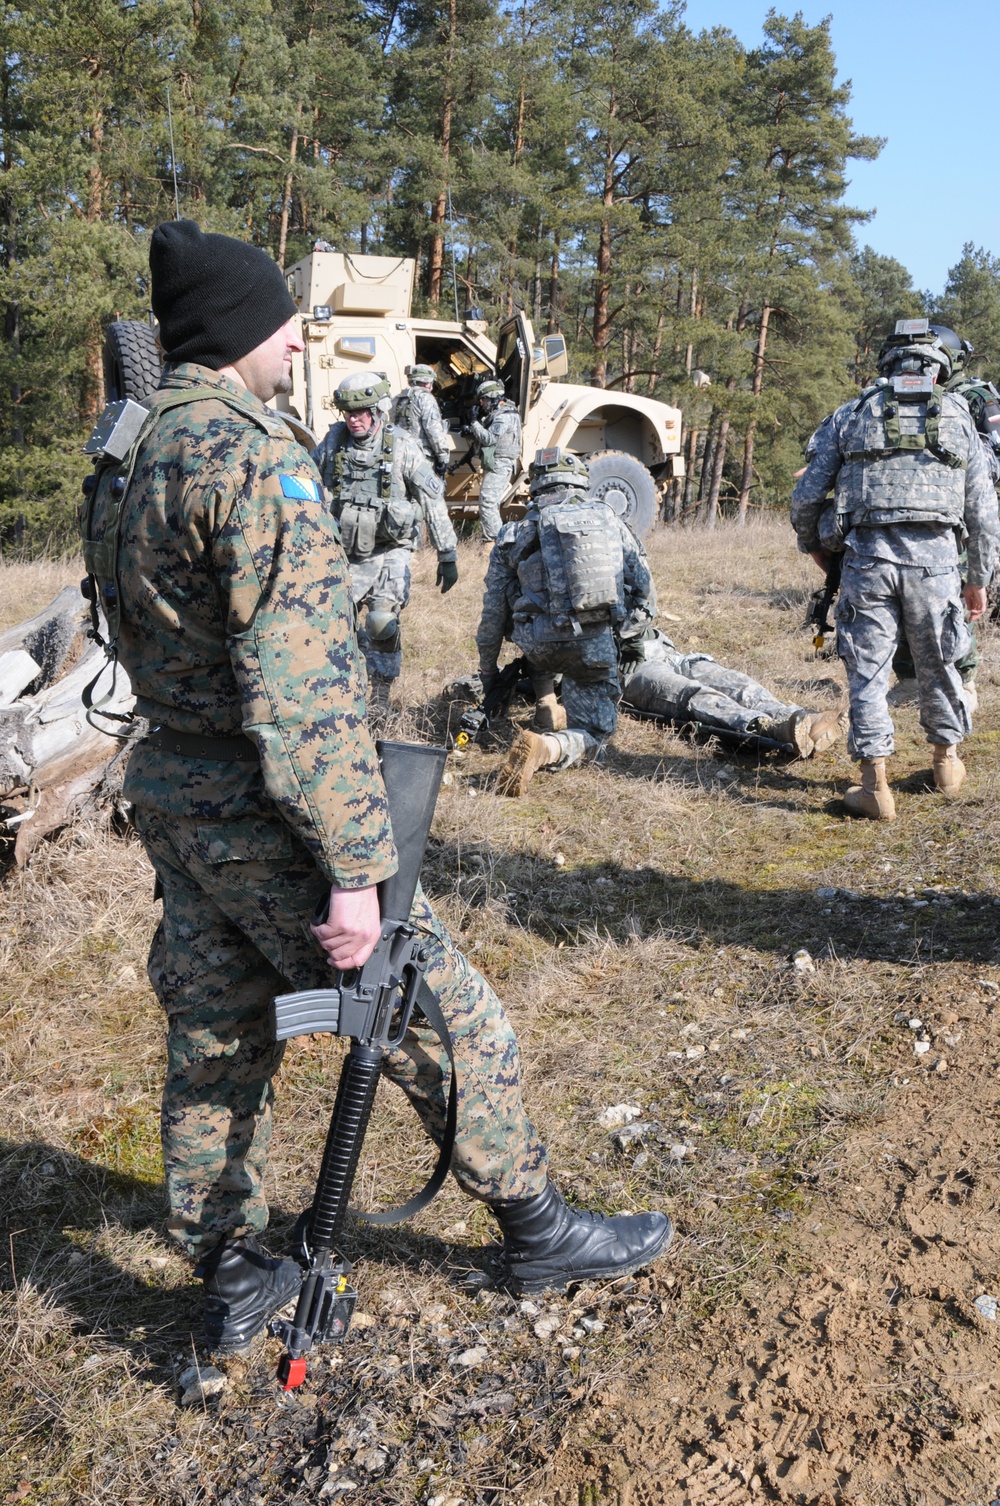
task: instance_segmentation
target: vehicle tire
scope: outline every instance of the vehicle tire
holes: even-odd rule
[[[636,457],[624,452],[604,451],[589,458],[590,494],[606,501],[640,539],[646,534],[656,520],[659,502],[656,481],[648,469]]]
[[[161,371],[161,357],[153,331],[148,324],[141,321],[123,320],[110,324],[106,332],[104,352],[104,373],[107,402],[128,398],[138,402],[145,402],[158,385]]]

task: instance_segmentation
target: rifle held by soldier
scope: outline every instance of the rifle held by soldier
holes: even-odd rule
[[[384,1058],[405,1036],[428,960],[424,941],[409,918],[446,757],[446,749],[382,741],[377,746],[399,864],[397,872],[378,887],[382,923],[380,940],[363,968],[337,973],[332,987],[280,995],[273,1001],[274,1033],[277,1041],[321,1031],[351,1037],[350,1049],[343,1066],[312,1207],[305,1217],[302,1253],[306,1271],[293,1320],[273,1319],[272,1330],[287,1347],[278,1367],[278,1378],[286,1392],[304,1382],[309,1352],[322,1343],[340,1343],[347,1333],[358,1294],[346,1281],[352,1267],[336,1248],[348,1211],[349,1200]],[[367,1216],[370,1222],[397,1222],[428,1202],[445,1178],[449,1144],[432,1179],[418,1198],[394,1213]],[[439,1034],[445,1029],[434,999],[425,988],[420,1005]],[[448,1111],[453,1134],[455,1091],[454,1070]]]
[[[825,585],[813,594],[805,626],[814,629],[812,643],[818,654],[823,651],[826,638],[834,632],[834,626],[828,618],[840,586],[844,555],[839,552],[831,555],[830,562],[827,567]]]

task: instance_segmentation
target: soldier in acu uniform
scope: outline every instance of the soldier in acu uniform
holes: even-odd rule
[[[449,463],[448,427],[443,418],[433,391],[435,376],[433,368],[427,365],[418,364],[407,368],[408,388],[393,399],[391,421],[394,426],[405,430],[414,438],[440,478],[446,475]]]
[[[350,566],[355,605],[367,609],[357,636],[368,667],[371,705],[377,716],[387,709],[392,682],[399,676],[402,664],[400,616],[410,597],[410,561],[425,520],[438,556],[437,583],[444,594],[457,582],[456,539],[438,477],[413,437],[385,421],[378,404],[389,394],[388,382],[378,372],[348,375],[338,386],[334,399],[344,418],[334,425],[312,453],[330,497]]]
[[[503,385],[497,380],[487,380],[478,387],[477,399],[482,417],[471,422],[462,431],[478,448],[482,465],[482,476],[479,498],[480,521],[484,539],[491,541],[497,538],[501,526],[500,505],[509,490],[515,465],[521,455],[522,435],[521,421],[516,406],[505,397]]]
[[[997,502],[982,444],[965,400],[944,390],[953,368],[948,348],[923,320],[901,321],[879,356],[880,377],[876,384],[837,410],[811,438],[806,470],[797,483],[792,500],[792,520],[801,549],[827,570],[834,551],[845,550],[837,618],[838,650],[847,670],[850,700],[849,750],[861,763],[861,782],[847,791],[845,803],[849,813],[880,820],[894,820],[895,808],[884,762],[893,753],[893,725],[886,705],[892,661],[902,628],[906,631],[919,687],[921,723],[932,746],[936,788],[949,794],[958,790],[966,774],[957,749],[971,728],[970,704],[956,666],[971,646],[962,599],[972,620],[982,615],[998,542]],[[968,577],[964,590],[958,562],[962,539],[968,544]]]
[[[275,1073],[283,1055],[270,1030],[270,1001],[277,992],[325,986],[328,969],[362,966],[380,934],[377,883],[395,872],[396,858],[375,751],[369,736],[347,563],[312,460],[265,402],[290,386],[291,355],[303,346],[282,274],[264,252],[182,221],[158,226],[151,240],[152,299],[168,364],[145,423],[121,464],[106,451],[84,505],[84,556],[109,624],[109,639],[130,678],[149,730],[131,754],[125,788],[164,903],[150,955],[149,976],[167,1017],[167,1063],[161,1122],[171,1235],[201,1263],[207,1338],[219,1351],[239,1352],[298,1291],[300,1266],[265,1254],[257,1241],[268,1223],[264,1187]],[[547,1178],[546,1154],[522,1107],[517,1043],[498,998],[461,955],[418,891],[411,919],[428,940],[428,982],[450,1027],[457,1067],[459,1117],[451,1169],[464,1192],[491,1205],[503,1231],[510,1280],[533,1290],[634,1270],[664,1250],[672,1231],[664,1214],[604,1217],[570,1211]],[[419,1015],[384,1069],[406,1092],[432,1139],[446,1123],[448,1057]],[[310,933],[305,921],[328,896],[329,919]]]
[[[655,615],[655,594],[643,546],[605,502],[589,498],[589,474],[585,461],[557,447],[538,451],[529,471],[529,505],[525,517],[503,525],[489,559],[477,641],[483,685],[488,690],[505,638],[513,642],[531,663],[538,701],[537,730],[518,733],[499,778],[498,789],[511,796],[522,796],[535,772],[542,767],[565,768],[585,758],[598,758],[616,728],[621,689],[617,670],[619,641],[642,634]],[[555,704],[553,676],[562,675],[561,706]]]

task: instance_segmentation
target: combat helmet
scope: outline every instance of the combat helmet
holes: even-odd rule
[[[952,376],[956,376],[965,366],[969,357],[974,354],[974,348],[971,342],[958,336],[954,330],[947,326],[931,323],[929,327],[930,332],[934,334],[948,350],[952,358]]]
[[[342,379],[335,392],[333,401],[340,412],[358,412],[366,409],[377,412],[380,401],[390,396],[390,385],[384,374],[379,372],[355,372]]]
[[[953,352],[932,329],[927,319],[897,320],[894,334],[885,341],[878,354],[878,369],[882,376],[922,374],[931,366],[940,367],[942,372],[935,380],[942,383],[950,377],[953,365]]]
[[[575,489],[585,493],[589,490],[589,467],[581,457],[558,446],[538,449],[529,468],[529,494],[531,498],[556,487]]]
[[[414,364],[406,368],[406,374],[410,385],[422,385],[433,386],[436,381],[436,373],[430,365],[424,364]]]
[[[488,379],[481,383],[477,391],[477,399],[481,404],[493,407],[505,396],[505,390],[502,383],[495,379]]]

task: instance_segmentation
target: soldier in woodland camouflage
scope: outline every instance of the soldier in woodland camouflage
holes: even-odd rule
[[[834,549],[846,551],[837,614],[838,649],[847,669],[850,699],[849,751],[861,762],[861,780],[844,798],[849,813],[879,820],[894,820],[895,807],[884,764],[893,751],[893,727],[886,702],[893,655],[904,627],[913,657],[920,694],[920,720],[932,745],[935,787],[949,795],[959,790],[966,772],[957,750],[971,727],[970,703],[956,665],[971,644],[962,602],[973,620],[982,615],[1000,533],[996,499],[982,446],[965,400],[944,390],[952,365],[947,345],[922,321],[902,321],[879,357],[880,380],[827,419],[810,441],[807,466],[792,495],[792,521],[801,548],[827,569]],[[963,590],[958,551],[964,538],[968,553],[968,578]]]
[[[486,380],[478,388],[478,401],[481,417],[472,421],[462,431],[478,448],[482,466],[482,476],[479,497],[480,522],[484,539],[490,541],[496,539],[501,526],[500,505],[509,491],[515,466],[521,456],[522,426],[516,406],[505,397],[503,385],[495,380]]]
[[[288,386],[292,352],[302,347],[283,277],[265,253],[181,221],[158,226],[151,243],[152,298],[168,363],[144,427],[121,469],[105,464],[83,509],[88,569],[98,569],[102,604],[149,729],[130,757],[125,792],[157,877],[164,912],[150,951],[150,977],[167,1019],[167,1071],[161,1120],[170,1232],[201,1263],[207,1339],[224,1353],[243,1350],[300,1286],[300,1266],[264,1253],[257,1240],[267,1224],[264,1184],[275,1073],[282,1056],[270,1033],[269,1006],[275,992],[325,985],[328,969],[361,966],[381,929],[376,886],[397,865],[384,794],[369,733],[347,564],[314,464],[265,402]],[[502,1228],[509,1278],[532,1289],[633,1270],[664,1249],[672,1231],[663,1214],[602,1218],[569,1210],[547,1178],[546,1154],[522,1108],[517,1044],[498,999],[460,953],[418,893],[411,918],[428,939],[429,979],[454,1039],[460,1110],[451,1170],[466,1193],[489,1202]],[[430,1136],[441,1137],[449,1067],[420,1015],[385,1069],[410,1097]],[[327,895],[328,920],[310,928],[308,918]],[[110,548],[116,517],[120,517],[121,548]]]
[[[335,399],[344,419],[333,425],[313,453],[337,519],[350,566],[354,604],[366,609],[365,621],[359,625],[358,639],[368,668],[371,704],[379,716],[387,709],[391,685],[401,672],[402,658],[400,617],[410,598],[410,559],[418,545],[422,524],[426,521],[438,558],[437,583],[444,594],[457,582],[456,536],[447,511],[440,481],[412,435],[387,423],[379,406],[390,390],[381,374],[362,372],[347,377],[339,384]]]
[[[450,459],[448,429],[433,391],[435,376],[433,368],[426,365],[415,365],[407,369],[409,387],[394,398],[391,411],[391,424],[405,430],[414,438],[440,478],[446,475]]]

